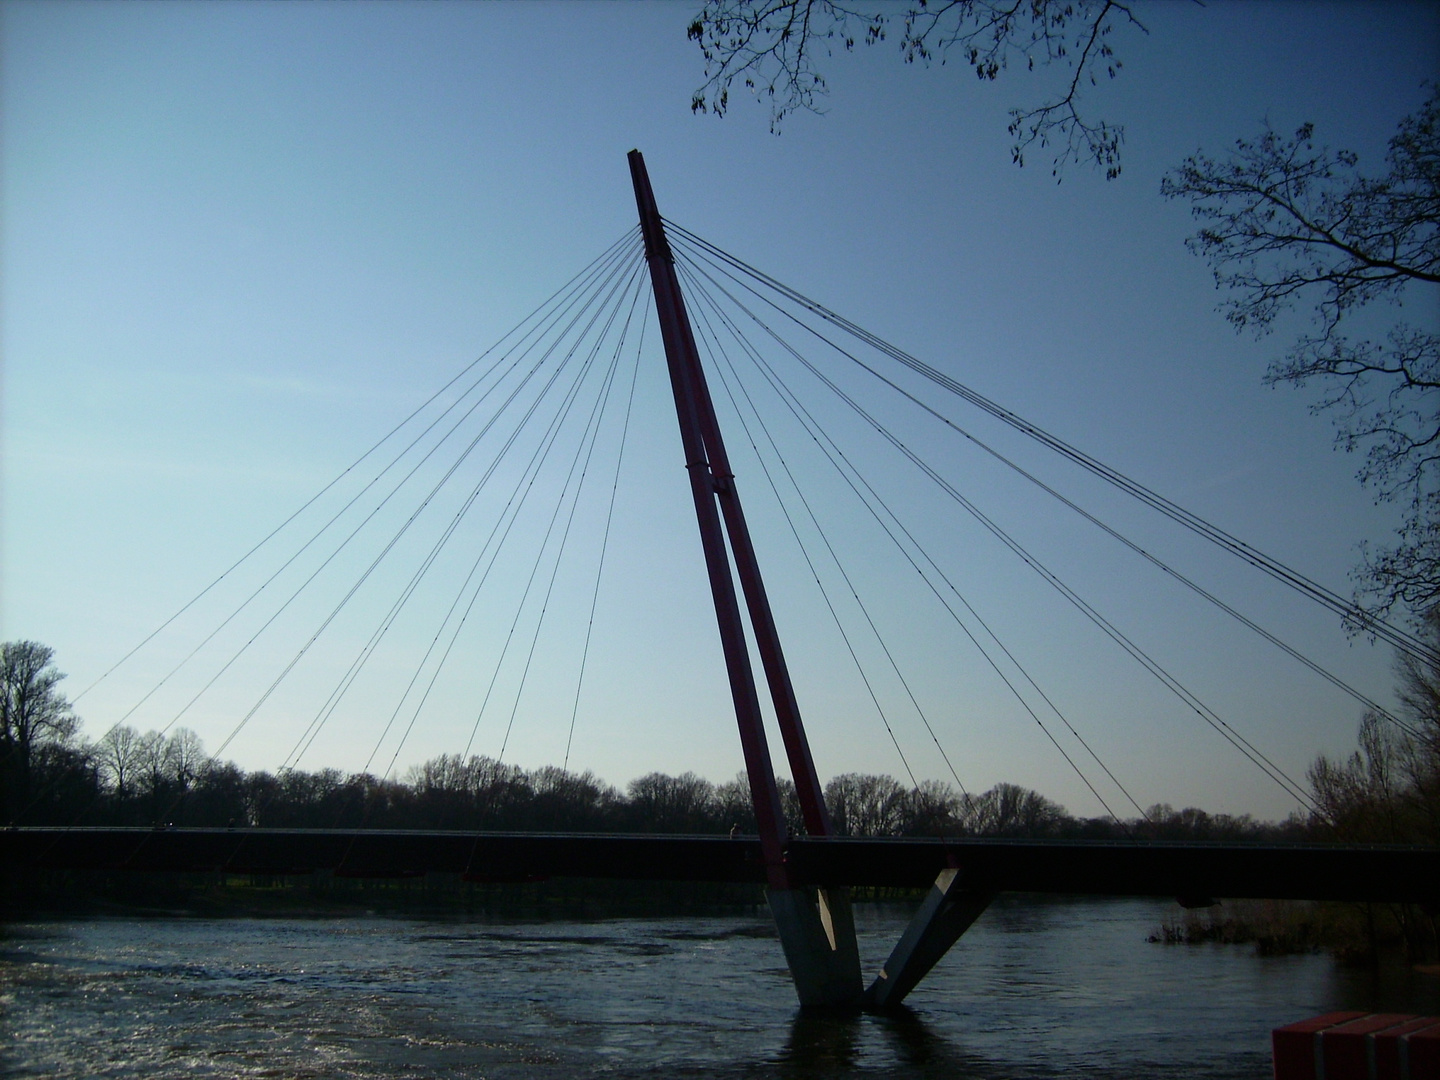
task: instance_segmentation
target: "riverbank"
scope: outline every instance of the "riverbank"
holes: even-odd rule
[[[1207,908],[1175,911],[1148,939],[1152,943],[1171,945],[1231,944],[1253,946],[1256,956],[1282,956],[1324,951],[1346,966],[1372,965],[1385,956],[1395,955],[1414,965],[1423,965],[1436,959],[1438,913],[1428,913],[1414,905],[1270,900],[1231,900]]]

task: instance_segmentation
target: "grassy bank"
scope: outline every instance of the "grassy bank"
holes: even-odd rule
[[[1266,900],[1233,900],[1205,909],[1178,910],[1148,939],[1155,943],[1195,945],[1210,943],[1253,945],[1257,955],[1280,955],[1324,951],[1333,954],[1341,963],[1356,965],[1373,964],[1385,953],[1397,953],[1413,964],[1436,959],[1437,947],[1437,915],[1412,905]]]

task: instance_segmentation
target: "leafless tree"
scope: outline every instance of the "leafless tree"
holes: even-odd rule
[[[969,831],[977,835],[1019,837],[1038,837],[1053,834],[1063,826],[1068,818],[1064,808],[1031,789],[1009,783],[1000,783],[987,791],[964,800],[964,819]]]
[[[948,783],[932,780],[924,780],[907,796],[910,807],[906,832],[912,835],[955,835],[964,832],[963,815],[963,797]]]
[[[748,782],[748,774],[742,770],[733,780],[717,785],[715,795],[717,810],[722,826],[740,833],[753,833],[756,828],[751,794]]]
[[[205,752],[203,742],[195,732],[187,728],[177,728],[166,741],[164,751],[164,761],[167,777],[182,791],[189,790],[212,761]]]
[[[166,737],[159,732],[152,730],[139,737],[136,747],[136,757],[138,764],[137,776],[142,790],[157,810],[165,792],[167,775]]]
[[[10,815],[20,810],[28,799],[32,762],[37,751],[47,744],[66,744],[77,733],[79,722],[58,686],[65,676],[53,667],[53,649],[34,641],[0,642],[0,784],[4,785]]]
[[[698,832],[713,830],[718,827],[717,816],[719,808],[714,784],[690,771],[674,777],[656,772],[634,779],[628,786],[629,810],[633,820],[645,831],[675,831]]]
[[[1197,153],[1164,179],[1162,194],[1189,202],[1202,227],[1187,245],[1212,265],[1217,287],[1230,292],[1221,308],[1234,326],[1264,335],[1282,313],[1300,302],[1312,303],[1313,325],[1266,374],[1269,384],[1318,385],[1322,394],[1311,410],[1333,415],[1339,448],[1364,454],[1357,478],[1375,491],[1378,501],[1399,503],[1405,510],[1395,545],[1365,552],[1355,578],[1372,611],[1382,616],[1398,606],[1418,616],[1440,601],[1440,340],[1434,316],[1440,308],[1440,93],[1435,91],[1417,113],[1402,120],[1387,153],[1388,173],[1376,179],[1359,174],[1356,154],[1316,146],[1313,125],[1304,124],[1291,139],[1267,129],[1255,140],[1238,140],[1230,156],[1219,160]],[[1427,326],[1394,320],[1383,340],[1353,339],[1344,333],[1345,318],[1379,301],[1397,306],[1418,296]]]
[[[121,800],[128,798],[135,781],[135,774],[141,766],[140,746],[141,737],[135,729],[125,725],[115,725],[103,736],[94,748],[95,756],[105,782]]]
[[[1122,66],[1110,42],[1117,25],[1145,30],[1129,4],[1110,0],[913,0],[904,4],[859,0],[708,0],[687,30],[705,59],[705,81],[692,97],[692,111],[723,116],[730,106],[730,92],[736,81],[771,106],[771,130],[776,132],[785,117],[796,110],[819,112],[828,88],[819,64],[837,50],[852,51],[857,44],[879,45],[897,31],[899,52],[905,63],[944,63],[958,56],[981,81],[993,81],[1014,64],[1030,69],[1053,65],[1066,71],[1057,94],[1035,106],[1011,109],[1012,159],[1021,166],[1030,148],[1053,149],[1052,174],[1058,176],[1065,163],[1091,161],[1112,179],[1120,174],[1123,127],[1087,115],[1081,109],[1083,93],[1103,76],[1113,80]]]
[[[887,775],[849,773],[836,776],[825,787],[825,799],[836,829],[841,835],[860,836],[888,836],[903,835],[909,823],[911,806],[908,791],[897,780]]]
[[[1368,714],[1361,723],[1357,750],[1346,759],[1317,758],[1308,775],[1318,809],[1314,825],[1333,834],[1338,838],[1355,842],[1403,842],[1440,843],[1440,665],[1401,652],[1396,661],[1397,688],[1404,727],[1385,722],[1377,714]],[[1432,610],[1423,622],[1423,632],[1431,640],[1440,639],[1440,612]]]
[[[529,812],[533,827],[551,829],[600,827],[619,801],[619,792],[588,771],[576,773],[554,766],[545,766],[529,772],[528,779],[535,798]]]

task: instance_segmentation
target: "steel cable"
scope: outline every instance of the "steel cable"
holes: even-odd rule
[[[913,371],[1038,442],[1298,592],[1342,617],[1345,623],[1390,644],[1403,652],[1431,664],[1440,665],[1440,651],[1412,634],[1385,621],[1293,569],[1057,437],[897,347],[681,227],[667,220],[667,226],[694,246],[724,262]],[[892,381],[856,357],[834,345],[801,320],[761,297],[810,333],[815,334],[868,373],[894,387]]]
[[[1140,663],[1263,772],[1303,804],[1314,807],[1313,799],[1296,782],[1187,689],[1060,579],[1050,571],[917,455],[908,446],[834,383],[755,314],[726,291],[729,299],[879,434],[895,447],[982,525],[1055,588],[1073,605]]]

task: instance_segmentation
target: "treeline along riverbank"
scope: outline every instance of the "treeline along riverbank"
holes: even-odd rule
[[[571,772],[551,765],[528,770],[483,756],[439,756],[394,779],[330,770],[249,771],[206,755],[197,736],[182,728],[168,736],[118,727],[93,744],[77,739],[40,744],[28,757],[23,778],[11,771],[4,789],[7,825],[75,825],[429,829],[716,834],[755,831],[749,788],[744,774],[719,785],[689,772],[676,776],[655,772],[632,780],[623,791],[588,772]],[[987,836],[1040,838],[1249,840],[1306,839],[1310,827],[1297,817],[1280,824],[1159,804],[1130,820],[1076,817],[1038,792],[1003,782],[981,793],[968,793],[938,780],[907,787],[888,775],[851,773],[834,777],[825,787],[825,797],[838,833],[851,836]],[[791,832],[803,836],[804,827],[793,782],[780,778],[779,787]]]

